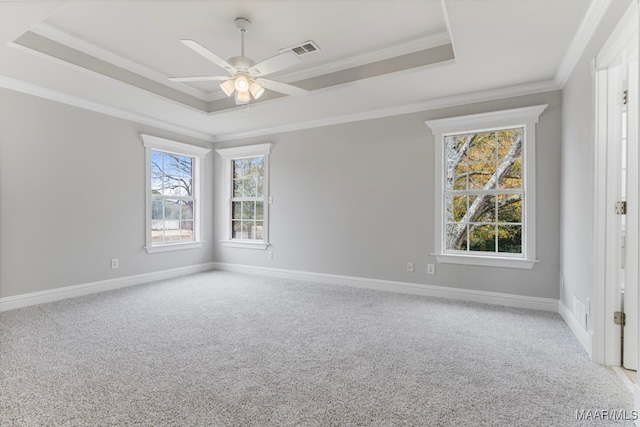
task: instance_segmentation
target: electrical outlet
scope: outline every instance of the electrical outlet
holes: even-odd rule
[[[433,264],[427,264],[427,274],[431,275],[435,274],[435,265]]]
[[[116,269],[119,268],[119,260],[116,258],[115,258],[111,260],[111,267],[112,269]]]
[[[273,260],[273,251],[267,251],[267,259],[269,260]]]
[[[407,262],[407,271],[409,272],[413,272],[414,270],[414,263],[412,262]]]

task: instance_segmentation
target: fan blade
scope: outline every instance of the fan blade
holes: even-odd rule
[[[257,76],[264,76],[294,65],[300,61],[300,59],[296,54],[291,51],[289,51],[264,60],[248,69],[250,75]]]
[[[188,47],[205,58],[222,68],[226,70],[231,74],[236,72],[235,68],[226,61],[218,56],[214,53],[194,40],[186,39],[179,40]]]
[[[306,90],[299,88],[295,86],[271,80],[265,79],[257,79],[256,82],[265,88],[270,90],[288,95],[294,96],[307,95],[309,92]]]
[[[170,81],[179,82],[189,82],[210,81],[220,81],[227,80],[231,78],[230,76],[194,76],[192,77],[175,77],[169,78]]]

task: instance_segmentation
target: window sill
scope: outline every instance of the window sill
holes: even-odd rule
[[[268,243],[262,242],[245,241],[229,240],[223,240],[222,242],[224,247],[242,248],[247,249],[266,250],[269,245]]]
[[[161,245],[153,246],[145,246],[147,253],[156,253],[172,251],[191,249],[199,248],[203,246],[204,242],[200,241],[198,242],[177,243]]]
[[[503,258],[485,256],[448,254],[433,254],[439,263],[453,264],[472,265],[494,267],[526,269],[532,269],[535,264],[539,262],[539,260],[503,257]]]

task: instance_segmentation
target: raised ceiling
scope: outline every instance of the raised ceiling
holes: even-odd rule
[[[586,0],[255,0],[180,1],[126,0],[54,1],[0,2],[0,85],[214,141],[386,115],[454,102],[474,94],[523,93],[559,89],[557,75],[590,5]],[[321,50],[301,56],[299,64],[268,77],[311,90],[309,96],[291,97],[272,93],[246,106],[237,106],[222,94],[216,82],[174,83],[168,77],[225,74],[223,70],[186,48],[178,40],[192,38],[224,58],[240,55],[240,36],[233,21],[239,16],[253,22],[246,36],[246,55],[258,61],[276,55],[282,50],[312,39]]]

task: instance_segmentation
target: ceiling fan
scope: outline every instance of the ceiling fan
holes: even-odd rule
[[[245,18],[236,18],[235,23],[241,34],[241,55],[230,58],[226,61],[196,41],[188,39],[179,40],[185,45],[208,60],[228,71],[231,76],[211,76],[177,77],[168,79],[177,82],[223,81],[220,87],[227,96],[231,96],[235,93],[235,100],[238,105],[246,104],[253,98],[258,99],[267,89],[288,95],[305,95],[308,91],[291,85],[261,77],[276,72],[294,65],[300,61],[297,55],[291,51],[277,55],[257,63],[244,55],[244,36],[251,22]]]

